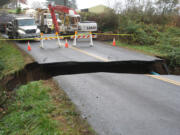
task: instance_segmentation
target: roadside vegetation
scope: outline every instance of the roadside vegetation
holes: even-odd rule
[[[0,135],[25,135],[23,134],[32,135],[44,134],[55,135],[91,135],[95,134],[94,132],[85,120],[81,119],[79,114],[75,107],[66,95],[63,90],[61,90],[51,79],[46,81],[38,81],[29,83],[13,90],[7,90],[0,86]],[[8,75],[15,73],[24,68],[25,65],[33,61],[31,58],[22,52],[11,42],[4,41],[0,41],[0,80]]]
[[[26,57],[23,57],[21,52],[15,47],[13,43],[5,41],[0,41],[0,79],[4,76],[9,75],[7,74],[11,74],[21,69],[25,66],[26,63],[24,58]],[[2,38],[1,36],[0,38]]]
[[[33,82],[23,86],[18,89],[15,94],[13,100],[11,100],[8,109],[4,111],[0,118],[0,135],[22,135],[26,134],[31,135],[39,135],[37,134],[46,135],[44,134],[53,135],[90,135],[94,134],[91,129],[85,121],[81,120],[79,115],[75,109],[75,107],[67,97],[65,93],[57,88],[55,84],[51,81],[40,81],[36,82]]]
[[[152,1],[154,0],[143,1],[139,1],[127,0],[125,5],[123,5],[119,2],[115,3],[114,9],[109,9],[105,12],[100,14],[90,13],[81,13],[84,20],[93,20],[97,22],[99,27],[99,32],[104,32],[130,34],[134,35],[131,37],[116,37],[119,45],[123,45],[129,48],[137,49],[142,51],[156,55],[167,60],[169,67],[173,68],[180,67],[180,16],[179,11],[180,9],[178,0],[160,0]]]

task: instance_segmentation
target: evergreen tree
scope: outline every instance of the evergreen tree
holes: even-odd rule
[[[9,0],[0,0],[0,7],[2,7],[4,5],[9,3],[11,1]]]

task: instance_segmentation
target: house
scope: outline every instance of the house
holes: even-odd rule
[[[108,7],[103,5],[98,5],[90,8],[85,9],[81,9],[81,12],[88,12],[100,14],[106,12],[107,12],[112,9]]]
[[[26,4],[26,0],[12,0],[9,4],[5,5],[6,8],[11,9],[16,9],[17,7],[21,7],[22,9],[30,7]]]

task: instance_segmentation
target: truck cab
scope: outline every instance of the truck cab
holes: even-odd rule
[[[51,33],[52,33],[52,32],[54,29],[54,23],[53,25],[51,14],[48,9],[38,9],[35,16],[36,23],[38,24],[38,28],[42,31],[41,32],[47,33],[45,34]],[[59,16],[57,13],[56,16],[58,23],[61,23],[61,19],[60,21]]]
[[[8,23],[7,30],[6,29],[7,34],[9,37],[10,38],[20,39],[29,38],[40,38],[40,31],[37,26],[34,19],[30,17],[15,17],[12,21]]]

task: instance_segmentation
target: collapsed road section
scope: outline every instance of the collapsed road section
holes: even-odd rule
[[[10,75],[3,78],[0,82],[1,86],[8,90],[12,90],[18,87],[23,84],[25,84],[28,82],[40,80],[45,80],[55,76],[64,75],[77,74],[88,73],[103,72],[120,73],[141,74],[149,74],[152,72],[157,72],[161,74],[166,74],[166,71],[163,65],[164,65],[162,60],[156,60],[154,61],[127,61],[107,62],[71,62],[53,63],[39,64],[35,62],[27,65],[22,70]]]

